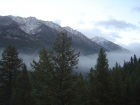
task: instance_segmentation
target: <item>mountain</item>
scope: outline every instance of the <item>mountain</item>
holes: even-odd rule
[[[126,52],[128,52],[128,50],[112,42],[107,40],[107,39],[100,37],[96,36],[90,40],[94,41],[92,42],[95,42],[104,48],[111,52],[121,51]]]
[[[10,16],[0,16],[0,48],[4,48],[9,45],[12,45],[16,47],[20,52],[27,53],[32,53],[36,51],[38,51],[44,46],[48,48],[53,44],[49,42],[55,41],[55,37],[57,36],[58,32],[51,28],[41,23],[39,24],[37,20],[37,19],[31,17],[27,18],[16,17]],[[38,23],[37,24],[37,25],[34,24]],[[49,38],[52,37],[54,38]]]
[[[13,45],[14,46],[21,52],[28,53],[32,53],[38,51],[43,47],[45,47],[49,50],[50,50],[57,36],[60,32],[67,32],[67,33],[71,38],[72,36],[72,42],[73,42],[72,46],[78,53],[79,51],[83,54],[91,54],[98,53],[101,47],[101,46],[97,44],[98,43],[92,41],[84,35],[81,33],[69,27],[62,27],[59,25],[50,21],[47,21],[39,20],[34,17],[29,17],[25,18],[16,16],[0,16],[0,48],[3,48],[9,45]]]

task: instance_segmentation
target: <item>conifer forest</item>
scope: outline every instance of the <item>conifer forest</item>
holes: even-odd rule
[[[80,51],[78,54],[75,50],[71,48],[72,42],[72,38],[67,35],[67,33],[60,33],[56,39],[53,46],[51,51],[47,51],[45,47],[40,51],[39,56],[39,60],[37,61],[33,60],[30,65],[31,65],[32,70],[28,70],[26,65],[24,64],[22,59],[19,56],[17,50],[14,46],[7,46],[4,50],[1,56],[0,63],[0,105],[140,105],[140,59],[135,55],[131,56],[129,61],[124,61],[123,66],[119,65],[117,61],[114,67],[110,68],[108,62],[107,55],[104,49],[101,48],[94,68],[89,67],[90,71],[84,77],[81,72],[76,72],[78,62],[78,58],[80,55]]]

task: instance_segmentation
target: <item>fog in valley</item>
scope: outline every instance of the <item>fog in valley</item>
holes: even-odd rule
[[[124,60],[126,61],[130,61],[130,57],[133,56],[134,56],[134,53],[137,57],[138,59],[140,56],[140,50],[138,45],[137,47],[133,47],[131,48],[131,52],[129,53],[112,52],[107,52],[106,55],[107,53],[107,57],[109,65],[110,68],[114,67],[116,62],[122,66],[123,66]],[[92,55],[88,55],[86,56],[80,55],[78,65],[78,70],[76,71],[81,72],[89,72],[90,68],[93,67],[93,68],[95,67],[98,56],[98,54],[94,54]],[[19,58],[23,59],[23,61],[26,65],[28,69],[28,70],[32,70],[31,67],[30,63],[31,64],[34,58],[35,61],[37,61],[39,60],[39,57],[37,53],[31,54],[33,55],[25,54],[20,54],[19,52]],[[2,54],[3,50],[0,50],[0,59],[2,58]]]
[[[140,44],[138,42],[137,44],[133,44],[129,46],[127,46],[127,49],[131,52],[127,53],[129,52],[125,53],[127,52],[106,52],[109,66],[111,68],[115,66],[116,62],[122,66],[123,66],[125,60],[126,61],[130,61],[131,55],[133,58],[134,54],[135,54],[138,59],[140,56],[140,47],[139,49]],[[79,57],[79,61],[78,66],[80,71],[81,70],[85,72],[88,72],[91,67],[95,68],[93,67],[95,67],[98,56],[98,54],[93,54],[95,55],[81,56]]]
[[[113,52],[109,53],[105,53],[107,54],[108,63],[110,68],[114,67],[116,62],[122,66],[123,66],[124,60],[127,61],[129,61],[131,56],[133,56],[133,53],[120,53]],[[80,70],[83,70],[83,72],[88,72],[91,67],[93,67],[94,68],[96,64],[98,56],[98,54],[93,54],[95,55],[81,56],[79,57],[79,61],[78,66]]]
[[[31,63],[34,61],[32,60],[38,61],[39,59],[39,55],[36,53],[35,53],[31,55],[27,54],[19,54],[19,58],[23,59],[23,61],[26,65],[28,70],[32,70]]]

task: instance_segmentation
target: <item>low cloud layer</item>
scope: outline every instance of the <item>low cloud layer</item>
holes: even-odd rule
[[[34,61],[32,60],[38,61],[39,59],[39,58],[38,54],[34,53],[36,54],[27,55],[29,54],[19,54],[19,58],[23,59],[23,61],[26,65],[28,69],[28,70],[32,70],[31,63]]]
[[[129,49],[131,52],[139,56],[140,58],[140,43],[134,42],[136,43],[131,43],[127,46],[125,48]]]
[[[122,66],[123,66],[125,60],[126,61],[130,61],[131,55],[133,58],[134,54],[138,57],[136,58],[140,58],[140,47],[139,49],[140,43],[132,43],[128,46],[122,46],[128,49],[129,51],[130,49],[130,53],[125,53],[127,52],[122,53],[118,52],[110,52],[106,53],[107,55],[107,57],[109,65],[110,68],[114,67],[116,62]],[[80,56],[79,58],[79,62],[78,67],[79,65],[79,70],[83,71],[84,72],[89,72],[89,70],[92,66],[94,68],[96,64],[98,56],[98,54],[93,54],[95,55]]]
[[[124,63],[124,59],[126,61],[130,61],[131,56],[134,56],[135,53],[138,59],[140,56],[140,48],[139,50],[140,43],[134,43],[128,47],[130,48],[128,49],[131,49],[131,53],[123,53],[113,52],[107,53],[107,57],[109,65],[110,68],[114,67],[116,62],[120,64],[122,67]],[[80,55],[78,65],[78,70],[76,71],[81,72],[88,73],[91,67],[93,67],[94,68],[96,64],[98,56],[98,54],[92,54],[94,55],[90,55],[84,56]],[[24,63],[27,65],[28,70],[31,70],[31,66],[30,64],[32,63],[33,59],[36,61],[40,60],[39,59],[39,58],[38,54],[29,54],[31,55],[25,54],[19,54],[19,58],[22,58]],[[3,51],[1,49],[0,51],[0,59],[2,58],[1,55]]]
[[[106,29],[110,29],[121,30],[128,30],[133,29],[133,30],[137,28],[137,26],[133,24],[129,23],[125,22],[127,21],[121,20],[111,19],[107,21],[99,21],[95,23],[95,25],[100,26],[102,26],[106,28]]]
[[[107,56],[109,67],[110,68],[111,68],[115,66],[116,62],[122,66],[123,66],[125,60],[126,61],[130,61],[131,55],[133,58],[134,54],[135,53],[130,52],[132,53],[121,53],[117,52],[119,53],[115,52],[110,52],[105,54],[107,54]],[[78,65],[79,69],[78,67],[79,72],[89,72],[90,68],[93,67],[94,68],[97,62],[98,54],[93,54],[95,55],[81,56],[79,57],[79,61]],[[136,55],[138,59],[140,57],[140,53],[139,56],[137,53]]]

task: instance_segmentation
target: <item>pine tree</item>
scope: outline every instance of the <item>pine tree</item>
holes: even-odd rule
[[[44,48],[40,51],[39,56],[39,61],[37,62],[33,60],[33,63],[31,65],[33,69],[33,72],[31,72],[32,81],[34,89],[33,87],[33,96],[34,94],[36,104],[38,105],[42,104],[40,105],[47,105],[51,103],[52,100],[53,102],[52,98],[50,98],[52,93],[51,88],[53,86],[52,83],[52,73],[53,69],[52,60],[52,54],[49,52]]]
[[[132,101],[133,103],[133,87],[131,77],[127,76],[124,81],[125,89],[125,97],[124,98],[125,104],[129,105],[133,105]]]
[[[137,78],[139,78],[140,76],[140,63],[137,63],[136,69],[135,72]]]
[[[97,83],[97,71],[92,68],[91,68],[89,73],[88,74],[88,95],[89,93],[88,100],[89,101],[88,104],[91,105],[100,105],[100,104],[99,100],[97,96],[98,96],[97,87],[98,89],[97,85],[98,81]]]
[[[130,58],[129,71],[129,72],[131,76],[134,71],[134,61],[133,57]]]
[[[115,91],[114,96],[115,96],[114,103],[116,105],[123,105],[124,103],[124,95],[125,95],[124,91],[125,91],[123,82],[122,79],[121,68],[120,64],[119,66],[117,62],[113,70],[113,74],[115,87]]]
[[[16,48],[12,46],[8,46],[3,52],[2,55],[2,59],[0,61],[0,83],[1,81],[0,90],[0,104],[5,105],[10,105],[12,93],[13,87],[14,89],[15,81],[20,71],[21,65],[22,65],[22,61],[19,57],[18,59],[18,54]]]
[[[84,79],[82,74],[80,73],[78,74],[77,75],[77,84],[75,88],[75,91],[73,93],[76,98],[75,103],[72,105],[87,105],[88,103],[88,90],[86,82]]]
[[[31,94],[32,90],[32,87],[30,79],[29,74],[25,65],[23,65],[21,72],[18,76],[16,80],[15,86],[12,96],[12,105],[34,105],[33,100],[33,98]]]
[[[135,105],[139,105],[140,103],[140,78],[138,78],[135,85],[134,86],[134,92],[135,98],[134,96],[135,101]]]
[[[97,87],[98,94],[97,92],[98,96],[99,102],[104,105],[106,104],[110,105],[108,104],[111,104],[111,94],[110,96],[111,92],[111,88],[110,84],[111,86],[110,79],[109,68],[107,56],[104,49],[102,48],[101,47],[97,60],[97,65],[96,63],[95,68],[97,72],[97,81],[98,83],[97,85],[98,89]]]
[[[129,75],[128,64],[128,62],[124,61],[122,73],[123,77],[122,75],[123,78],[122,78],[124,82],[125,78]]]
[[[76,98],[73,93],[75,91],[75,87],[77,83],[76,78],[77,77],[72,74],[72,71],[76,66],[78,62],[79,53],[75,54],[74,52],[75,51],[71,49],[71,43],[72,45],[71,37],[68,37],[66,33],[60,33],[57,38],[54,44],[53,49],[53,58],[54,70],[53,74],[54,80],[53,79],[54,88],[53,86],[54,94],[54,99],[58,105],[65,105],[74,103],[75,100],[76,102]]]
[[[136,55],[134,53],[134,71],[136,69],[138,62]]]

